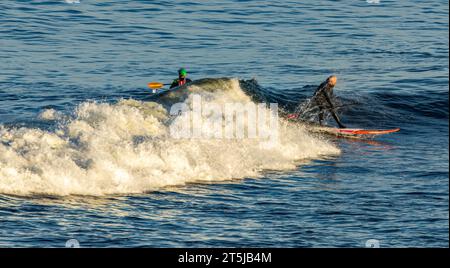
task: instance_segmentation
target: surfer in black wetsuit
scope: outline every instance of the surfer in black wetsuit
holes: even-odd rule
[[[319,124],[322,125],[324,118],[325,111],[329,111],[332,116],[340,128],[346,128],[341,122],[335,111],[335,107],[332,101],[333,93],[333,89],[335,85],[337,80],[337,76],[330,76],[323,83],[318,86],[311,100],[311,104],[316,105],[319,109]]]
[[[174,80],[170,86],[170,88],[172,88],[184,85],[184,84],[192,82],[189,78],[185,77],[187,76],[187,71],[183,68],[182,68],[178,70],[178,78]]]

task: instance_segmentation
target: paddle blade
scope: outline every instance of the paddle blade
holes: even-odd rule
[[[163,87],[164,85],[163,83],[155,82],[150,82],[149,84],[148,82],[148,87],[152,89],[158,89]]]

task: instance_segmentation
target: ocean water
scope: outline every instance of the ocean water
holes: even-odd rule
[[[0,1],[0,247],[64,247],[68,239],[76,239],[82,247],[365,247],[368,239],[377,239],[382,247],[449,247],[448,193],[449,185],[449,121],[448,112],[449,76],[448,1],[283,1],[279,4],[272,1],[93,1],[89,0],[19,1]],[[334,92],[343,104],[339,111],[343,123],[350,127],[373,128],[401,128],[400,132],[367,140],[349,140],[310,134],[300,125],[279,120],[279,139],[274,147],[261,147],[259,139],[174,139],[168,134],[173,123],[183,119],[183,115],[169,116],[168,103],[151,97],[146,84],[151,81],[170,83],[179,67],[186,67],[191,79],[212,78],[189,87],[188,93],[175,99],[190,106],[197,94],[210,104],[257,102],[262,99],[278,103],[282,109],[291,110],[311,96],[315,87],[333,73],[339,78]]]

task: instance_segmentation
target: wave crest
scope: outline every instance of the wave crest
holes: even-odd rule
[[[55,131],[27,128],[7,128],[0,125],[0,193],[20,195],[45,194],[58,195],[97,195],[139,193],[160,189],[163,187],[203,181],[210,182],[261,176],[264,170],[283,170],[295,168],[301,160],[317,158],[321,156],[338,154],[340,150],[326,141],[310,136],[301,126],[292,124],[279,119],[279,138],[275,147],[267,148],[261,147],[259,138],[225,139],[175,139],[170,136],[170,126],[175,120],[169,114],[168,107],[156,102],[146,102],[134,100],[121,100],[115,104],[86,102],[79,105],[70,120],[61,123],[59,128]],[[208,90],[208,85],[193,85],[190,90],[205,97],[205,102],[220,105],[230,101],[247,102],[251,99],[242,91],[237,80],[215,83],[229,90],[215,91]],[[182,101],[188,105],[192,100],[192,95],[188,93]]]

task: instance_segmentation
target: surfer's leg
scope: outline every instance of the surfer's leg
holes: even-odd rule
[[[322,125],[323,120],[324,118],[324,111],[320,108],[319,108],[320,110],[318,115],[319,121],[319,125],[323,126]]]

